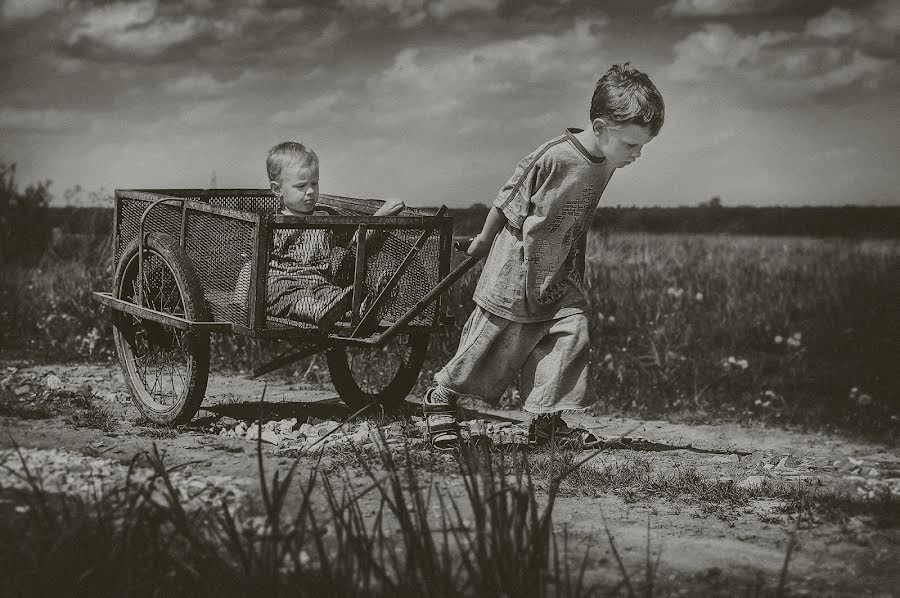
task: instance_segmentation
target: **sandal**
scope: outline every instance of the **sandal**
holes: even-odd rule
[[[459,448],[460,434],[459,426],[456,416],[456,395],[444,389],[442,394],[450,395],[446,398],[434,396],[439,387],[433,386],[426,391],[422,404],[423,414],[426,425],[426,432],[429,442],[434,449],[442,451],[451,451]]]
[[[551,414],[543,414],[535,416],[529,426],[528,443],[533,446],[548,446],[552,440],[558,446],[563,446],[587,450],[601,447],[604,441],[588,430],[570,427],[562,418],[558,412]]]

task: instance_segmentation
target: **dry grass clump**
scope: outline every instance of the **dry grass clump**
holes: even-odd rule
[[[25,490],[5,490],[0,506],[0,594],[7,596],[53,595],[63,586],[69,595],[192,596],[300,595],[357,596],[511,596],[668,595],[673,588],[662,588],[656,577],[660,557],[651,555],[649,522],[646,562],[638,570],[624,563],[608,530],[607,537],[614,559],[599,576],[588,546],[581,554],[571,554],[569,534],[554,531],[552,516],[561,483],[591,459],[590,455],[572,463],[552,464],[545,491],[537,491],[527,461],[520,455],[487,452],[477,448],[462,450],[455,461],[464,492],[460,498],[446,491],[432,476],[424,477],[407,450],[380,453],[380,467],[375,468],[362,456],[358,465],[368,473],[366,486],[360,489],[347,478],[321,475],[317,466],[301,477],[296,459],[286,475],[266,476],[258,445],[262,514],[222,497],[220,504],[185,496],[174,471],[155,450],[130,464],[125,484],[93,493],[92,497],[52,494],[23,462]],[[784,595],[790,546],[778,588],[736,581],[735,589],[747,595]],[[394,457],[407,453],[402,465]]]

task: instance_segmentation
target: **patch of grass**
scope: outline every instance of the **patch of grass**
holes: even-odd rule
[[[0,500],[0,589],[3,596],[47,595],[62,586],[75,595],[172,595],[221,596],[270,595],[386,596],[520,596],[524,597],[608,595],[639,596],[672,595],[685,586],[700,594],[719,595],[718,589],[747,596],[786,595],[788,567],[793,543],[789,543],[778,587],[769,587],[757,576],[748,587],[746,574],[721,573],[715,580],[658,578],[660,550],[654,557],[648,519],[646,561],[639,570],[625,563],[608,528],[607,537],[613,561],[593,561],[588,547],[583,553],[571,554],[569,535],[553,531],[552,515],[559,491],[568,476],[587,466],[591,457],[546,463],[546,491],[539,492],[532,478],[528,454],[491,452],[482,446],[467,447],[453,461],[465,492],[460,499],[444,491],[432,475],[421,476],[418,459],[408,449],[379,453],[377,465],[361,452],[356,465],[367,473],[368,485],[356,490],[347,476],[324,475],[316,463],[305,477],[297,476],[298,459],[285,476],[266,477],[259,441],[257,451],[263,513],[258,517],[236,505],[188,510],[157,449],[140,461],[153,470],[150,479],[129,474],[125,485],[85,499],[49,494],[30,472],[28,490],[14,492],[13,501]],[[609,473],[611,482],[646,479],[648,468],[641,465]],[[597,584],[586,583],[588,568],[608,567]],[[689,473],[671,484],[695,488],[700,482]],[[287,512],[289,488],[300,494],[293,499],[294,511]]]
[[[745,507],[751,506],[753,500],[772,499],[784,501],[779,512],[790,515],[803,516],[809,521],[841,524],[856,516],[870,518],[883,528],[900,527],[900,500],[886,492],[873,499],[826,488],[810,488],[797,484],[770,482],[755,488],[740,488],[730,481],[722,481],[706,477],[693,467],[679,467],[662,471],[655,469],[650,461],[639,457],[630,458],[614,457],[608,452],[597,453],[597,457],[585,462],[585,452],[570,449],[552,450],[543,448],[518,455],[504,450],[492,450],[493,459],[509,476],[515,473],[508,466],[518,458],[525,459],[531,476],[537,486],[546,490],[550,481],[565,470],[566,474],[556,490],[560,496],[578,496],[596,498],[606,494],[618,495],[627,503],[651,502],[657,500],[679,501],[698,506],[704,514],[713,515],[724,521],[734,521]],[[455,459],[420,447],[392,457],[404,466],[410,465],[441,476],[457,475]],[[343,452],[329,452],[323,463],[326,472],[331,472],[355,465],[354,450],[370,463],[380,464],[381,454],[377,449],[354,449]]]
[[[147,424],[140,430],[138,434],[143,437],[148,437],[154,439],[169,439],[178,437],[180,435],[181,431],[177,428],[162,426],[151,424]]]
[[[82,406],[66,416],[65,422],[78,428],[93,428],[107,433],[116,431],[118,425],[118,421],[112,414],[94,401],[90,399],[83,399],[81,402]]]
[[[11,417],[28,420],[47,419],[54,416],[55,412],[46,402],[39,399],[20,401],[20,397],[16,397],[15,394],[7,390],[0,390],[0,416]]]

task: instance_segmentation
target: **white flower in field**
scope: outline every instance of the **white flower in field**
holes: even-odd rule
[[[867,405],[871,404],[873,400],[871,396],[867,394],[863,393],[863,394],[859,395],[856,400],[861,405]]]
[[[675,287],[671,287],[667,289],[667,294],[675,298],[680,298],[682,295],[684,291],[683,289]]]
[[[746,370],[750,363],[745,359],[738,359],[733,356],[729,356],[726,360],[723,361],[723,366],[727,369],[734,367]]]
[[[796,338],[792,336],[787,339],[787,344],[792,347],[797,347],[801,345],[801,341]]]
[[[855,398],[857,395],[859,391],[858,387],[852,387],[849,392],[851,398]]]
[[[607,362],[612,361],[613,357],[610,353],[607,353],[604,357],[604,362]]]
[[[777,344],[781,344],[784,340],[782,336],[780,335],[776,335],[774,338],[774,343]]]
[[[760,399],[756,399],[754,402],[755,405],[757,406],[761,406],[762,404],[762,400]]]
[[[802,339],[802,333],[800,332],[795,332],[792,334],[792,338],[796,339],[797,341],[801,341]]]
[[[611,324],[614,324],[616,320],[614,316],[610,316],[607,318],[607,322]]]
[[[701,292],[697,292],[695,296],[695,300],[699,302],[703,301],[704,297],[703,293]]]

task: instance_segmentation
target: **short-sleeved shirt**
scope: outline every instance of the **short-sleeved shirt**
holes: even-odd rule
[[[545,321],[584,312],[587,302],[583,286],[583,263],[578,254],[599,200],[615,169],[604,158],[591,155],[574,136],[581,129],[567,129],[564,134],[542,145],[520,161],[513,175],[500,191],[493,204],[507,217],[507,223],[494,240],[475,291],[474,301],[486,310],[499,316],[517,322]]]

